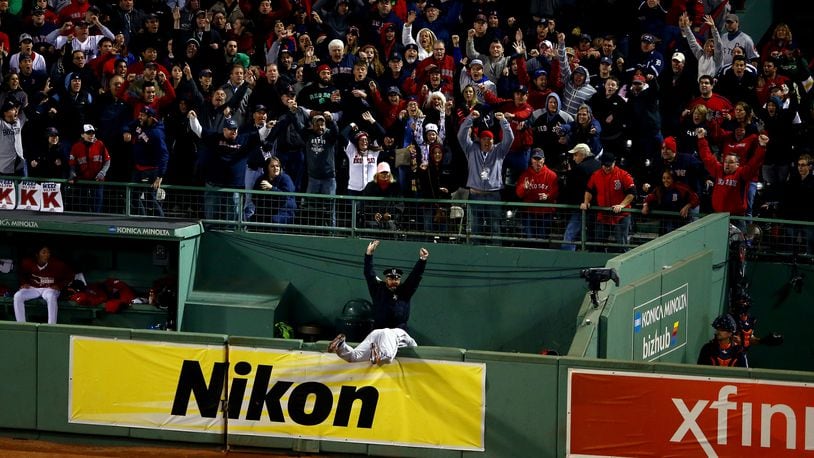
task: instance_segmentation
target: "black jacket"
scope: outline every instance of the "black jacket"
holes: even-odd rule
[[[399,328],[407,330],[407,323],[409,318],[411,305],[410,301],[419,285],[426,266],[426,261],[418,260],[407,278],[393,291],[388,289],[385,282],[377,278],[373,268],[373,255],[366,255],[364,262],[364,274],[374,307],[374,329],[389,328]]]

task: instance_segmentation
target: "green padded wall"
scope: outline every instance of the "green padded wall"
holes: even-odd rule
[[[485,452],[461,452],[320,441],[278,440],[229,436],[228,443],[233,446],[286,449],[300,451],[406,457],[459,456],[505,457],[510,456],[549,457],[564,456],[567,421],[567,372],[569,368],[674,374],[705,377],[754,378],[814,383],[814,374],[809,372],[771,371],[759,369],[716,368],[707,366],[559,357],[463,350],[458,348],[434,347],[419,347],[401,351],[399,356],[427,359],[460,360],[486,364]],[[145,444],[144,440],[215,444],[227,444],[226,435],[203,435],[134,428],[67,424],[68,393],[67,374],[70,335],[79,335],[206,344],[224,344],[315,351],[323,351],[328,342],[306,343],[296,340],[265,339],[133,330],[131,337],[126,330],[73,326],[56,326],[4,323],[0,328],[0,343],[22,336],[28,342],[17,364],[30,380],[35,366],[37,409],[31,409],[32,393],[25,399],[13,400],[12,396],[26,389],[13,383],[0,385],[0,399],[10,399],[8,406],[21,409],[18,414],[24,417],[26,408],[37,416],[34,423],[3,424],[6,435],[21,437],[33,434],[75,433],[74,439],[89,442]],[[641,421],[657,421],[663,418],[655,411],[652,417]],[[32,341],[25,333],[36,334],[36,342]],[[70,436],[61,436],[63,440],[70,440]],[[36,358],[36,366],[30,363]]]
[[[464,361],[485,363],[487,374],[486,401],[487,405],[487,425],[485,435],[485,452],[464,452],[463,457],[492,457],[517,456],[541,458],[557,456],[558,430],[558,358],[538,355],[522,355],[491,352],[467,351]],[[499,420],[511,418],[511,422]]]
[[[701,344],[710,338],[709,324],[717,313],[719,305],[709,303],[710,291],[711,252],[707,250],[616,290],[609,299],[609,304],[604,307],[601,320],[602,336],[600,340],[601,356],[610,359],[654,360],[653,356],[645,358],[642,352],[641,339],[645,339],[650,330],[661,332],[667,327],[671,331],[675,322],[679,323],[677,334],[680,338],[674,348],[663,351],[664,355],[654,359],[663,362],[695,363]],[[678,295],[686,295],[688,299],[686,309],[669,317],[665,316],[644,329],[637,330],[634,321],[634,311],[641,312],[649,308],[646,304],[656,305]]]
[[[603,266],[611,255],[595,253],[575,253],[562,251],[439,244],[429,244],[430,258],[421,286],[412,301],[410,332],[420,344],[481,349],[491,351],[515,351],[536,353],[542,348],[552,348],[564,353],[572,339],[575,329],[575,318],[585,292],[585,282],[577,275],[581,268]],[[232,275],[241,286],[250,283],[259,286],[275,281],[289,281],[305,300],[301,303],[280,305],[278,312],[289,316],[293,325],[314,323],[328,329],[321,338],[332,338],[334,322],[346,301],[356,298],[369,298],[362,272],[363,258],[368,240],[356,240],[257,234],[205,233],[202,239],[194,290],[206,290],[223,283],[224,275]],[[421,243],[383,240],[374,258],[377,272],[394,265],[408,271],[414,266]]]
[[[712,214],[609,260],[606,267],[615,269],[620,277],[620,288],[609,281],[603,284],[600,299],[606,307],[622,307],[616,298],[604,303],[606,299],[613,296],[623,288],[634,286],[634,292],[625,292],[624,300],[634,302],[659,296],[662,286],[649,283],[661,281],[657,278],[662,270],[672,270],[675,265],[702,252],[709,252],[711,259],[693,278],[703,282],[702,289],[709,293],[705,296],[694,299],[700,304],[707,303],[714,316],[723,300],[726,281],[726,263],[728,252],[728,236],[729,220],[727,214]],[[600,332],[613,332],[606,317],[602,317],[602,307],[595,309],[586,296],[578,314],[576,332],[567,353],[571,356],[590,357],[616,357],[631,358],[629,349],[619,352],[612,349],[619,341],[607,340]],[[693,341],[689,343],[688,350],[699,349],[703,343],[698,332],[693,330]],[[694,330],[706,318],[700,317],[698,322],[694,322]],[[626,337],[622,340],[630,342],[630,338]],[[693,295],[697,289],[692,287]]]
[[[785,342],[781,347],[767,347],[758,345],[750,349],[750,362],[753,366],[777,369],[814,371],[814,341],[811,337],[810,323],[814,322],[814,265],[799,265],[799,273],[804,275],[799,292],[791,286],[792,266],[787,264],[747,262],[747,277],[750,283],[749,292],[753,299],[752,313],[758,318],[757,335],[765,335],[775,331],[784,334]]]
[[[4,428],[27,429],[36,429],[37,395],[37,335],[38,325],[31,323],[21,323],[0,321],[0,368],[0,388],[0,403],[3,407],[0,411],[0,427]]]

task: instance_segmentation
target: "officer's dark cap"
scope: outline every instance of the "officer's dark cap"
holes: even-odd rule
[[[384,275],[387,277],[396,278],[396,279],[400,279],[403,274],[403,270],[396,268],[391,268],[384,271]]]

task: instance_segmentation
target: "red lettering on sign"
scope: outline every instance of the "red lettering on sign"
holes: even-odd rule
[[[5,189],[0,189],[0,201],[4,201],[2,202],[6,204],[10,204],[12,203],[11,194],[14,190],[14,188],[7,188]]]
[[[59,194],[59,192],[42,192],[43,197],[42,208],[60,208],[60,205],[56,198]]]
[[[29,190],[25,189],[21,189],[20,200],[20,206],[37,206],[37,203],[35,199],[36,189],[31,189]]]

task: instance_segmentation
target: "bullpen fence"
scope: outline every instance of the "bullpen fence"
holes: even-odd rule
[[[678,213],[653,211],[645,215],[637,207],[615,215],[610,208],[593,207],[586,211],[570,205],[483,201],[463,189],[456,191],[451,200],[439,200],[310,194],[208,187],[162,186],[159,191],[146,184],[54,181],[58,184],[63,212],[151,218],[157,217],[201,220],[208,230],[223,230],[329,236],[414,240],[441,243],[459,243],[616,252],[624,252],[674,230],[696,219],[698,215],[683,218]],[[764,257],[791,256],[810,261],[814,248],[814,222],[793,221],[768,218],[732,217],[732,222],[743,229],[751,248],[750,254]],[[5,188],[16,187],[16,209],[26,208],[21,189],[43,184],[13,177],[5,180]],[[6,202],[0,201],[0,208],[11,209],[6,194]],[[628,226],[627,239],[620,229]]]

